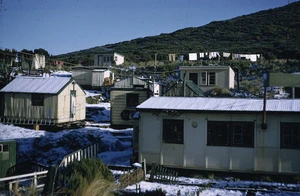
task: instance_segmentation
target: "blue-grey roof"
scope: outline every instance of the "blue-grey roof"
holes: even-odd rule
[[[26,93],[37,93],[52,94],[56,94],[72,80],[71,78],[67,77],[17,77],[3,88],[0,91],[1,92],[5,92]]]
[[[238,112],[249,111],[254,112],[259,111],[263,111],[263,99],[256,99],[234,98],[222,98],[200,97],[152,97],[145,101],[141,104],[137,106],[137,109],[144,109],[155,110],[159,109],[164,110],[180,110],[203,111],[234,111]],[[300,112],[300,99],[267,99],[266,104],[266,111],[279,112]]]

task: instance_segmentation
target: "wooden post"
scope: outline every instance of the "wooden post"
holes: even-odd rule
[[[266,96],[267,92],[266,88],[268,87],[264,86],[264,92],[263,107],[263,117],[262,128],[265,129],[266,129]]]
[[[34,124],[33,127],[34,130],[39,130],[39,124]]]
[[[266,104],[267,94],[266,96],[267,92],[267,86],[269,86],[269,74],[265,69],[263,72],[263,77],[264,91],[263,106],[263,113],[262,120],[261,129],[265,130],[267,129],[266,116]]]
[[[146,178],[146,160],[145,158],[143,163],[144,177],[144,181]]]

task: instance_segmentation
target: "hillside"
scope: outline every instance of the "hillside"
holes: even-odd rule
[[[109,50],[112,50],[125,55],[127,61],[138,62],[146,62],[152,60],[157,52],[157,60],[166,60],[167,54],[171,53],[187,55],[190,52],[213,51],[221,51],[235,53],[258,53],[262,54],[267,58],[275,58],[296,59],[300,59],[300,2],[296,2],[286,6],[273,9],[267,10],[222,21],[214,21],[206,25],[199,27],[192,27],[179,30],[169,34],[161,34],[157,36],[151,36],[102,46],[60,55],[53,57],[56,59],[64,60],[68,62],[77,63],[88,64],[92,63],[93,54]]]

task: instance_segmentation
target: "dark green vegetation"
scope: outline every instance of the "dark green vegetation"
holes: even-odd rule
[[[179,30],[169,34],[163,34],[156,36],[151,36],[107,45],[55,56],[53,58],[76,64],[89,65],[93,65],[93,54],[103,52],[108,50],[112,50],[124,55],[127,62],[146,62],[154,60],[154,55],[156,52],[158,61],[163,61],[167,60],[167,54],[172,53],[179,55],[186,55],[190,52],[219,51],[235,53],[257,53],[262,54],[267,59],[300,59],[300,2],[296,2],[283,7],[267,10],[222,21],[214,21],[206,25],[199,27],[192,27]]]
[[[61,184],[62,188],[58,191],[56,195],[113,195],[112,193],[114,189],[114,177],[110,170],[105,166],[101,160],[87,159],[82,159],[80,162],[76,161],[70,164],[64,171],[60,173],[59,178],[62,182]]]

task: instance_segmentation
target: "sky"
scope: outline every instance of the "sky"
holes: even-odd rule
[[[180,29],[191,27],[197,27],[205,25],[213,21],[218,21],[230,19],[235,17],[284,6],[299,0],[191,0],[86,0],[0,0],[0,49],[14,49],[18,51],[25,49],[32,50],[42,48],[46,50],[52,55],[64,54],[70,52],[121,42],[143,37],[160,35],[162,33],[171,33]]]

